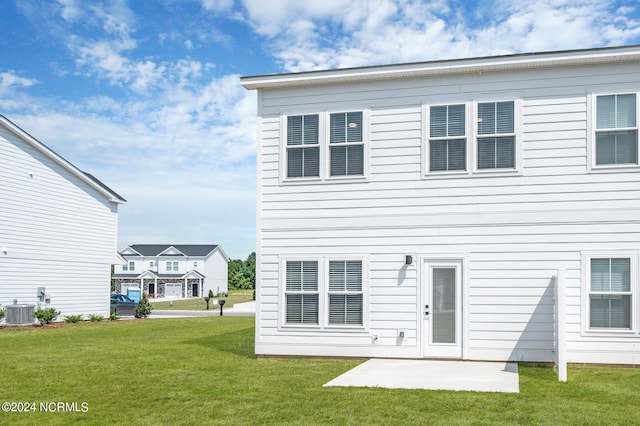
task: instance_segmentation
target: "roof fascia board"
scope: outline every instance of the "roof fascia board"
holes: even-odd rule
[[[547,68],[622,62],[640,62],[640,45],[622,47],[523,54],[464,59],[460,59],[367,67],[271,75],[242,77],[240,82],[247,90],[308,86],[324,84],[335,84],[403,78],[436,77],[436,76]]]
[[[82,181],[101,194],[111,202],[118,204],[124,204],[125,200],[116,196],[92,180],[83,172],[75,166],[57,154],[35,138],[5,117],[0,114],[0,124],[7,130],[53,161],[57,164],[65,169]]]

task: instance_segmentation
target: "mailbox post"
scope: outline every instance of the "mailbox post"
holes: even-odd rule
[[[209,310],[209,303],[210,299],[207,295],[207,297],[204,297],[204,299],[206,303],[206,309]]]
[[[224,306],[226,302],[224,299],[220,299],[222,300],[219,300],[220,308],[220,316],[223,316],[223,306]]]

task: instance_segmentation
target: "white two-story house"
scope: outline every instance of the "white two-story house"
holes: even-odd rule
[[[134,244],[126,247],[118,252],[125,261],[114,266],[113,278],[116,283],[116,292],[127,294],[127,288],[137,288],[152,298],[167,297],[181,298],[204,297],[208,295],[210,290],[216,295],[228,292],[228,282],[227,265],[230,260],[219,245],[204,245]]]
[[[564,345],[568,362],[639,364],[640,358],[640,168],[638,149],[640,82],[640,46],[524,54],[273,75],[242,77],[241,85],[257,92],[258,112],[257,301],[255,346],[257,355],[299,355],[432,358],[480,360],[554,361],[559,341]],[[564,332],[555,332],[561,322]]]
[[[32,323],[30,312],[37,307],[60,310],[58,321],[69,315],[99,315],[105,317],[109,315],[109,286],[111,265],[117,260],[118,209],[126,200],[93,176],[82,171],[4,116],[0,116],[0,309],[9,309],[4,324]],[[26,305],[24,318],[11,318],[15,308],[7,305]]]

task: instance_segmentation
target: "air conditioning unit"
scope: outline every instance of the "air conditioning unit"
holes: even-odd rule
[[[6,313],[5,320],[5,324],[14,326],[31,325],[34,323],[34,319],[33,314],[35,309],[35,305],[17,304],[14,304],[5,306]]]

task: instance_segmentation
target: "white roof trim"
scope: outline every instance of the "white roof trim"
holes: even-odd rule
[[[125,203],[124,199],[117,197],[111,192],[101,186],[75,166],[50,149],[16,125],[4,116],[0,115],[0,124],[10,132],[20,139],[34,148],[68,171],[73,175],[101,194],[111,202],[121,204]]]
[[[448,75],[547,68],[622,62],[640,62],[640,45],[633,46],[552,52],[521,54],[464,59],[460,59],[379,66],[284,74],[241,77],[241,83],[247,90],[307,86],[326,84],[337,84],[405,78],[421,78]]]

